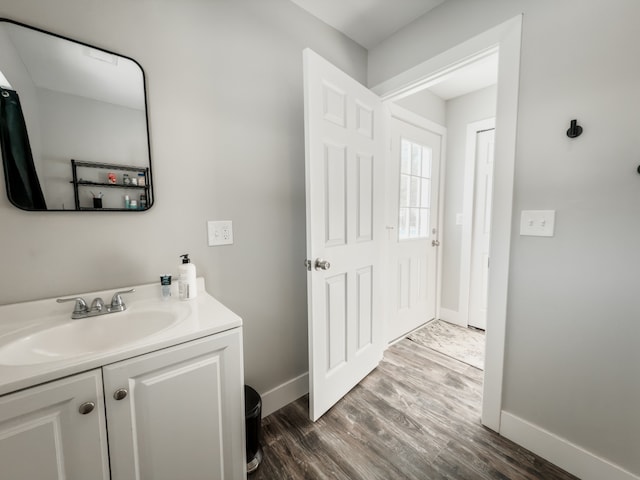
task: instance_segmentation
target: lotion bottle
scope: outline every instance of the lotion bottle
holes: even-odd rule
[[[180,300],[188,300],[197,297],[196,268],[189,258],[188,254],[182,254],[182,263],[178,269],[178,287]]]

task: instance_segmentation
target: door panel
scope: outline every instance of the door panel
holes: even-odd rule
[[[438,236],[439,181],[443,133],[431,131],[393,117],[391,131],[391,155],[389,163],[387,188],[389,193],[387,209],[389,279],[388,297],[389,315],[387,322],[387,340],[392,342],[435,317],[436,311]]]
[[[234,480],[243,477],[246,463],[244,438],[240,427],[245,424],[243,415],[241,334],[239,328],[227,332],[113,364],[103,368],[107,411],[109,422],[110,453],[112,480],[171,480],[186,478],[194,480],[222,479]],[[126,397],[116,397],[116,391],[127,390]]]
[[[370,346],[373,341],[372,334],[376,328],[373,323],[374,317],[372,309],[373,301],[373,272],[371,267],[364,267],[356,272],[357,278],[357,302],[358,308],[357,313],[358,331],[358,338],[357,353]]]
[[[372,155],[357,154],[358,176],[358,182],[357,227],[357,236],[356,240],[359,242],[373,241],[373,192],[374,170],[374,160]]]
[[[308,284],[310,380],[310,417],[315,421],[375,367],[382,357],[384,342],[382,315],[380,262],[383,220],[384,172],[382,121],[382,104],[377,96],[310,50],[304,50],[305,82],[306,197],[307,201],[307,257],[311,262],[307,279]],[[324,259],[331,265],[328,270],[315,269],[312,265],[317,259]]]
[[[328,247],[332,246],[345,245],[346,241],[347,214],[346,207],[346,180],[347,170],[346,147],[343,145],[333,145],[328,142],[324,144],[325,156],[325,185],[326,193],[325,197],[326,205],[325,209],[326,213],[326,239],[325,246]]]
[[[346,274],[341,274],[326,279],[326,289],[327,311],[326,316],[328,329],[327,334],[329,351],[327,369],[328,374],[331,374],[336,368],[345,364],[347,360],[347,296]]]

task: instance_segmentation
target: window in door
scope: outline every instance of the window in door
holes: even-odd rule
[[[420,238],[428,238],[430,234],[430,207],[432,149],[406,139],[402,137],[401,142],[399,218],[399,240],[404,240]]]

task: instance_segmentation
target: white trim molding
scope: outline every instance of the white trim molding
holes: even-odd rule
[[[572,443],[567,440],[522,419],[510,413],[503,411],[501,422],[501,434],[506,437],[567,471],[583,480],[640,480],[639,476],[625,470]]]
[[[370,89],[384,100],[392,99],[399,100],[441,82],[458,69],[474,63],[494,54],[498,51],[499,38],[491,38],[492,42],[480,44],[475,41],[510,22],[505,23],[471,39],[407,70],[386,81],[385,81]]]
[[[263,418],[293,402],[309,392],[309,377],[307,372],[284,383],[262,394],[261,393],[262,403],[262,418]]]
[[[451,324],[457,325],[463,327],[467,327],[467,324],[462,322],[459,312],[441,307],[438,318],[441,320]]]

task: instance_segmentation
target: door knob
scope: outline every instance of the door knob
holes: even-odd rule
[[[84,403],[79,406],[79,413],[83,415],[89,414],[89,413],[93,411],[95,407],[95,403],[91,401],[89,401]]]
[[[435,247],[440,246],[440,242],[437,240],[433,240],[432,242],[432,246]]]
[[[330,269],[330,264],[328,261],[318,258],[315,262],[315,269],[318,270],[325,270],[325,271]]]
[[[123,400],[128,394],[128,393],[127,389],[124,388],[120,388],[114,392],[113,397],[116,400]]]

